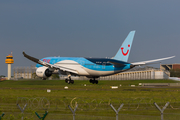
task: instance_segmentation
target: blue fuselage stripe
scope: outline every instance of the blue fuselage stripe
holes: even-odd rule
[[[62,61],[67,60],[71,60],[76,62],[82,66],[88,69],[98,71],[118,71],[123,70],[130,69],[130,65],[132,64],[125,62],[112,59],[98,58],[91,58],[75,57],[47,57],[40,60],[43,60],[41,61],[47,62],[51,64],[55,64]],[[112,62],[121,64],[124,66],[117,66],[111,63]],[[38,64],[37,63],[36,67],[42,67],[42,65]]]

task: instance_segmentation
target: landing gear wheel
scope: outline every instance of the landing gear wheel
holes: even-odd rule
[[[96,82],[93,80],[92,83],[93,84]]]
[[[68,79],[65,79],[66,84],[68,81]]]
[[[70,84],[71,82],[71,80],[68,80],[67,83]]]
[[[66,79],[65,82],[69,84],[72,83],[70,84],[74,84],[74,80],[72,80]]]
[[[74,80],[71,80],[71,83],[74,84]]]
[[[94,81],[91,79],[88,81],[91,83]]]
[[[93,80],[91,79],[88,81],[93,84],[95,83],[98,84],[98,80],[95,80],[95,77]]]

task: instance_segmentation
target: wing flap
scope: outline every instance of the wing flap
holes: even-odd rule
[[[48,67],[52,69],[58,69],[63,71],[64,72],[68,72],[76,74],[78,74],[78,72],[76,70],[64,67],[51,64],[43,61],[39,60],[39,63],[44,66]]]

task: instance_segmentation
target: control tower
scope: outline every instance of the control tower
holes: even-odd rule
[[[12,51],[11,54],[10,54],[7,56],[6,57],[5,63],[8,64],[8,72],[7,70],[8,74],[8,80],[10,80],[11,76],[11,64],[15,63],[14,62],[12,54]]]

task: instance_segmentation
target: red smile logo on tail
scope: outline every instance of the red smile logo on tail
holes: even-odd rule
[[[121,47],[122,54],[125,56],[129,53],[129,48],[125,54],[123,50],[124,48],[125,47]],[[130,45],[127,46],[130,47]]]

